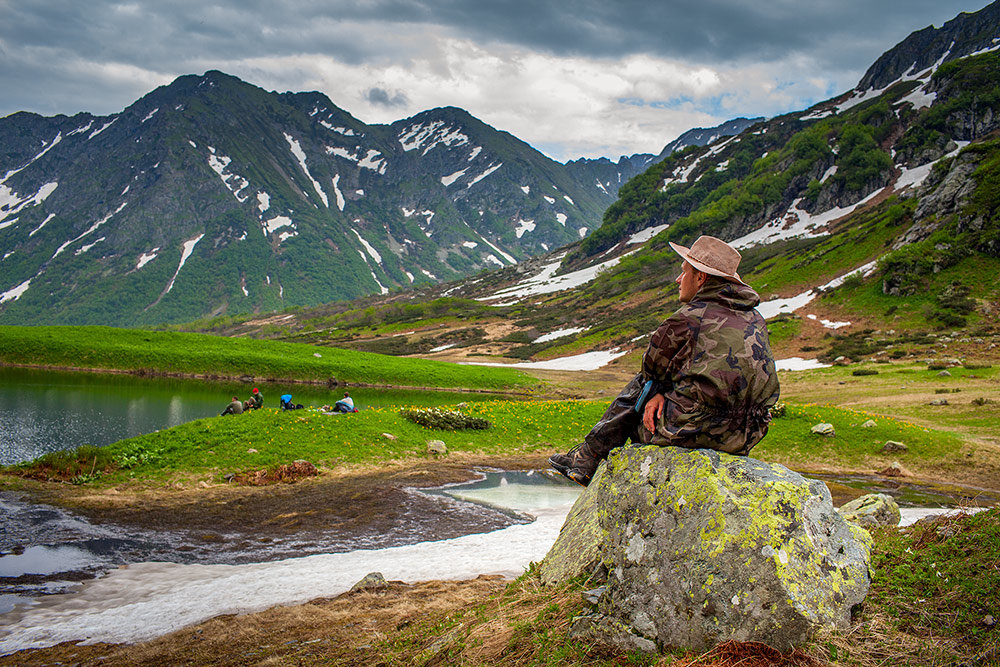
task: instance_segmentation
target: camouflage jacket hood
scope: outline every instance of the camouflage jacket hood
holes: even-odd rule
[[[710,279],[689,303],[683,305],[655,331],[643,359],[643,377],[655,380],[668,400],[655,433],[647,434],[653,444],[708,448],[744,455],[766,434],[770,408],[779,398],[779,386],[765,322],[755,308],[761,300],[753,288],[718,279]]]

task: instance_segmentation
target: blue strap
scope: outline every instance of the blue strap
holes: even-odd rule
[[[638,413],[643,411],[645,404],[648,400],[653,392],[654,386],[655,384],[653,380],[647,380],[636,402],[634,409],[634,411]]]

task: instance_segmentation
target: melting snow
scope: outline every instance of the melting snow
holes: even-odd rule
[[[59,255],[70,245],[95,231],[109,220],[113,216],[122,210],[126,205],[126,203],[122,203],[114,212],[110,213],[104,218],[96,222],[87,230],[78,236],[62,244],[53,255],[51,259],[55,259]]]
[[[334,126],[330,123],[324,120],[320,120],[319,123],[326,128],[334,132],[336,132],[345,136],[364,136],[362,135],[358,135],[351,129],[342,127],[338,127]]]
[[[476,248],[478,245],[478,243],[469,241],[466,241],[462,243],[463,246],[470,249]]]
[[[299,142],[287,133],[282,133],[289,144],[291,151],[298,161],[303,171],[312,183],[315,190],[320,197],[327,209],[329,204],[327,195],[318,182],[313,177],[309,171],[307,166],[305,154]]]
[[[771,221],[757,230],[731,242],[734,247],[741,249],[756,245],[765,245],[793,238],[811,238],[828,235],[825,225],[852,212],[880,194],[882,190],[876,190],[863,199],[844,208],[836,207],[814,215],[798,208],[801,198],[795,200],[784,215]]]
[[[526,194],[530,194],[530,186],[521,186],[520,189]]]
[[[5,292],[0,293],[0,303],[19,299],[29,287],[32,279],[30,277],[29,279]]]
[[[144,123],[149,120],[158,112],[159,108],[155,108],[140,121],[141,124]]]
[[[775,361],[776,370],[784,370],[791,371],[808,370],[829,367],[829,364],[824,364],[815,359],[806,359],[798,357],[789,358]]]
[[[49,151],[58,144],[59,144],[62,138],[62,134],[60,131],[50,144],[46,145],[41,151],[25,164],[18,168],[8,171],[0,181],[0,186],[4,183],[12,176],[23,170],[45,155]],[[0,190],[0,197],[2,197],[2,190]],[[3,201],[0,201],[0,205],[2,205]]]
[[[633,253],[626,254],[581,270],[557,276],[555,274],[559,267],[563,256],[559,256],[551,263],[543,267],[539,273],[513,286],[499,291],[490,296],[476,299],[482,301],[488,301],[496,299],[513,299],[518,300],[527,297],[551,293],[577,287],[593,280],[600,272],[617,264],[625,257]]]
[[[534,230],[536,226],[533,220],[519,220],[521,219],[515,221],[519,224],[518,225],[515,230],[516,237],[521,238],[525,232],[530,232]]]
[[[88,136],[88,140],[91,139],[100,134],[114,123],[117,119],[117,116],[110,121],[104,125],[99,129],[94,131]]]
[[[644,229],[632,235],[626,242],[628,244],[634,244],[645,243],[661,232],[669,228],[670,224],[663,224]]]
[[[819,321],[816,315],[812,314],[808,314],[807,317],[808,318],[815,321],[818,320],[825,328],[832,329],[838,329],[849,325],[852,323],[849,321],[832,321],[824,319]]]
[[[346,203],[345,197],[339,187],[340,174],[336,174],[332,179],[332,184],[334,188],[337,206],[340,211],[344,211]]]
[[[178,267],[173,276],[170,280],[164,293],[168,293],[171,291],[176,279],[187,260],[189,258],[198,242],[204,237],[204,233],[203,233],[193,239],[184,242],[182,254]]]
[[[551,197],[547,195],[543,195],[543,198],[550,204],[555,204],[556,201],[555,198]]]
[[[158,246],[147,253],[143,253],[140,257],[134,270],[138,270],[142,268],[151,261],[156,258],[160,249]]]
[[[446,187],[450,186],[457,180],[463,176],[466,172],[468,168],[466,168],[440,178],[441,183]]]
[[[51,213],[33,230],[29,234],[29,238],[43,228],[49,221],[55,217],[55,213]]]
[[[422,273],[428,277],[433,280],[438,280],[438,278],[432,273],[425,269],[420,269]]]
[[[575,201],[574,203],[573,199],[566,195],[563,195],[563,198],[571,205],[575,206]]]
[[[860,274],[866,277],[873,273],[877,265],[877,259],[833,279],[825,284],[792,297],[775,299],[761,303],[757,307],[758,312],[767,320],[785,312],[792,312],[805,306],[817,297],[820,292],[838,287],[850,276]]]
[[[382,265],[383,261],[381,256],[374,247],[369,244],[359,233],[357,230],[352,229],[351,231],[355,234],[360,242],[371,258],[375,260],[378,264]]]
[[[104,241],[106,237],[100,237],[92,243],[83,246],[75,251],[75,255],[78,256],[85,252],[89,251],[93,247],[98,243]]]
[[[482,147],[475,147],[472,151],[468,159],[468,161],[472,161],[475,157],[477,157],[482,150]]]
[[[86,125],[78,128],[67,133],[67,136],[70,136],[88,131],[93,125],[93,119]]]
[[[586,328],[568,328],[554,331],[536,338],[532,343],[539,343],[548,342],[559,338],[576,334],[586,330]]]
[[[344,148],[326,146],[326,152],[356,163],[361,167],[384,174],[386,169],[386,164],[379,151],[372,149],[368,150],[364,158],[360,158],[359,153],[353,153]],[[358,147],[359,151],[362,148]]]
[[[578,231],[580,238],[584,238],[588,232],[588,228],[586,227],[582,227],[578,229]]]
[[[271,234],[278,229],[285,226],[292,226],[294,229],[294,224],[290,218],[286,216],[277,216],[264,222],[264,228],[267,233]]]
[[[268,193],[262,191],[257,194],[258,206],[260,213],[262,214],[269,209],[270,205],[270,197]]]
[[[566,214],[557,211],[556,216],[557,220],[561,225],[565,227],[568,217]]]
[[[531,516],[534,521],[487,533],[478,533],[457,538],[382,549],[307,556],[273,562],[237,565],[187,565],[158,562],[138,563],[109,572],[106,576],[83,584],[78,592],[62,596],[50,596],[20,613],[18,621],[4,624],[0,653],[54,645],[66,641],[89,643],[105,642],[116,643],[145,641],[223,614],[251,613],[282,605],[302,604],[319,597],[332,597],[348,591],[364,575],[377,569],[388,579],[411,583],[444,578],[467,580],[483,574],[496,574],[512,578],[521,575],[531,562],[539,562],[553,544],[570,509],[581,491],[573,485],[556,487],[511,485],[511,493],[502,496],[505,489],[461,490],[463,498],[478,499]]]
[[[468,183],[466,187],[470,188],[474,185],[488,176],[494,172],[502,166],[503,166],[503,162],[492,165],[487,168],[485,172],[474,178]]]
[[[505,266],[496,256],[492,254],[488,254],[485,258],[485,261],[493,263],[502,268]]]
[[[423,147],[423,156],[438,145],[459,146],[468,143],[469,139],[460,130],[445,126],[444,121],[437,120],[426,125],[419,123],[401,132],[398,139],[404,151],[408,151]]]
[[[480,233],[479,236],[484,243],[485,243],[499,254],[511,264],[516,264],[517,260],[513,257],[499,248],[488,240],[483,236]]]
[[[448,344],[436,347],[430,350],[431,353],[443,351],[451,348],[455,347],[455,343],[451,344]]]
[[[551,370],[588,371],[597,370],[627,353],[617,348],[604,351],[594,351],[572,356],[536,362],[521,362],[509,364],[490,362],[459,362],[463,364],[474,365]]]
[[[53,181],[52,183],[47,183],[39,188],[37,192],[29,197],[22,198],[15,192],[5,185],[0,182],[0,209],[5,208],[8,210],[0,210],[0,220],[3,220],[13,215],[16,215],[24,209],[30,206],[37,206],[47,199],[55,191],[59,184]]]

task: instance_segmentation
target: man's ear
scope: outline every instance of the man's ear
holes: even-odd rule
[[[699,288],[703,286],[707,280],[709,276],[707,273],[696,269],[696,280]]]

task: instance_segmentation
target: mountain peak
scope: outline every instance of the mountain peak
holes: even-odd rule
[[[947,22],[940,28],[930,26],[914,32],[876,60],[861,79],[856,91],[879,90],[906,76],[913,76],[940,64],[976,53],[1000,48],[997,29],[1000,24],[1000,0],[998,0],[974,13],[963,12]]]

